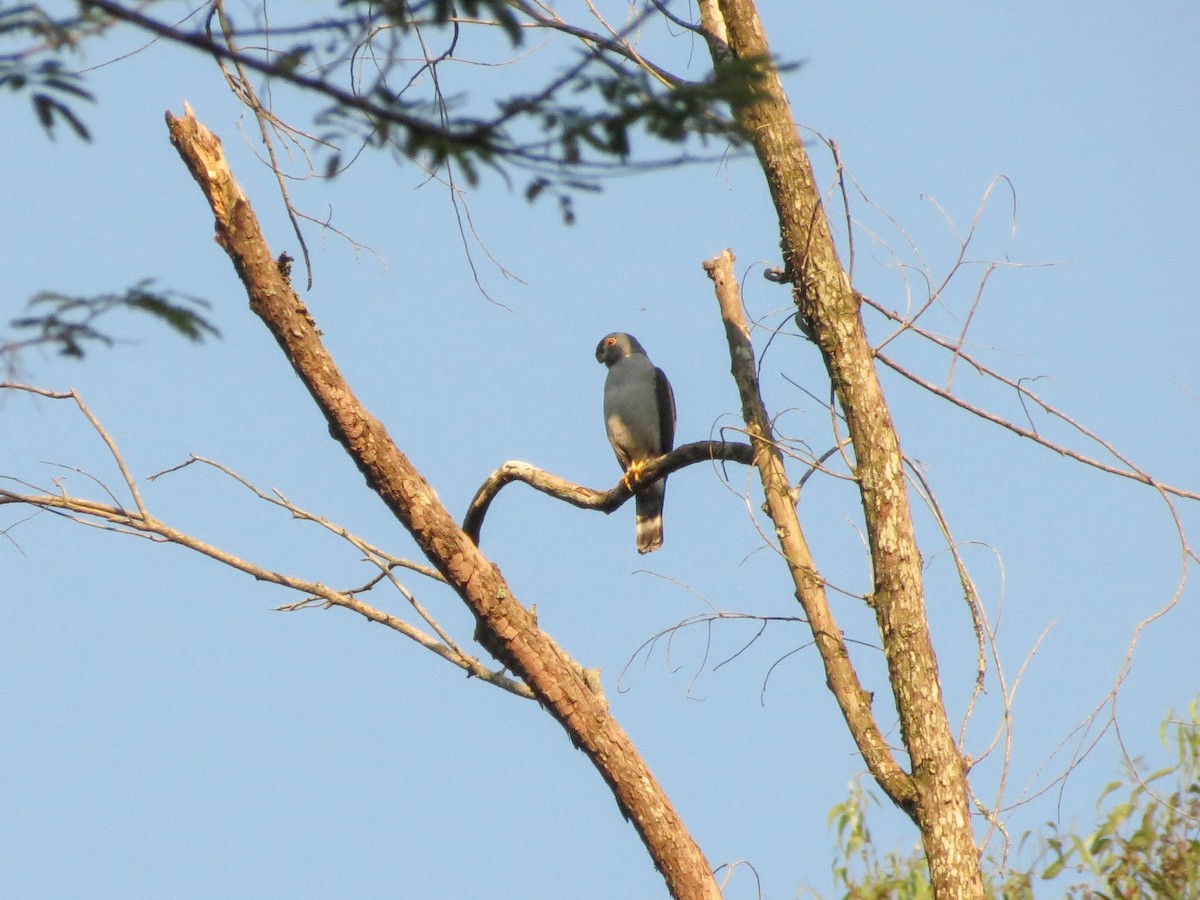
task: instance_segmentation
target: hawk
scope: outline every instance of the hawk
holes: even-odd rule
[[[669,452],[673,447],[676,418],[674,399],[670,384],[662,370],[655,367],[636,338],[626,333],[611,333],[600,340],[595,353],[597,360],[609,367],[604,390],[603,408],[608,438],[625,473],[625,484],[632,489],[636,486],[638,474],[647,461]],[[636,490],[636,540],[638,552],[643,554],[658,550],[663,540],[662,513],[666,479],[664,478]]]

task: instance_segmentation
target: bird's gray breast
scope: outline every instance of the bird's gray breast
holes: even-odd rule
[[[661,453],[661,442],[655,371],[653,364],[646,356],[639,354],[622,359],[610,367],[605,383],[604,398],[604,413],[609,440],[617,451],[632,460],[656,456]]]

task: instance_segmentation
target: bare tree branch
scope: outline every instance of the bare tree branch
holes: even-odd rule
[[[265,62],[249,54],[238,52],[202,34],[187,32],[159,21],[111,0],[86,0],[86,6],[101,10],[118,21],[122,21],[165,39],[208,53],[219,59],[237,63],[243,67],[304,89],[335,102],[341,108],[358,111],[432,137],[466,143],[477,141],[488,144],[482,133],[451,131],[436,126],[426,120],[374,102],[370,98],[338,87],[318,77],[309,76],[297,71],[285,60],[278,63]]]
[[[477,633],[486,648],[530,687],[540,704],[561,724],[575,746],[583,751],[609,785],[621,810],[630,818],[675,898],[720,898],[710,866],[632,742],[612,716],[590,673],[569,658],[537,625],[535,618],[517,599],[499,571],[453,520],[421,473],[391,440],[385,428],[358,400],[322,342],[316,324],[272,256],[255,215],[228,167],[219,142],[186,108],[183,118],[166,115],[171,140],[214,211],[218,243],[228,254],[247,291],[251,310],[262,319],[327,420],[331,434],[343,445],[369,485],[406,529],[476,618]]]
[[[872,695],[861,686],[825,592],[825,585],[810,554],[796,510],[796,498],[790,486],[782,454],[775,444],[770,418],[760,396],[754,356],[734,270],[734,255],[728,250],[703,265],[714,286],[730,349],[731,368],[741,396],[744,417],[754,450],[754,464],[759,470],[769,516],[775,524],[780,551],[788,563],[797,599],[803,608],[825,667],[826,679],[869,770],[893,801],[909,811],[917,798],[911,777],[900,768],[877,724],[871,710]]]
[[[499,491],[507,484],[515,481],[524,482],[534,489],[579,508],[599,511],[608,514],[622,506],[634,494],[622,481],[608,491],[599,491],[576,484],[525,462],[509,460],[490,475],[477,491],[463,520],[463,530],[477,545],[485,515]],[[720,441],[704,441],[686,444],[646,464],[639,474],[637,486],[644,486],[696,462],[724,460],[750,464],[752,455],[750,445]]]
[[[875,353],[879,361],[918,386],[962,409],[1059,454],[1109,474],[1127,478],[1154,488],[1163,493],[1186,499],[1200,500],[1200,493],[1160,482],[1147,472],[1136,465],[1110,443],[1093,431],[1042,399],[1022,383],[997,373],[937,336],[923,332],[918,332],[925,338],[954,351],[954,357],[968,363],[979,372],[1011,388],[1022,398],[1027,398],[1049,415],[1059,420],[1097,444],[1127,467],[1122,468],[1105,463],[1071,448],[1043,437],[1035,429],[1021,426],[1011,420],[984,409],[918,375],[885,354]]]
[[[474,677],[527,699],[533,699],[533,693],[527,686],[499,672],[492,672],[476,658],[463,652],[424,610],[409,591],[392,578],[393,585],[425,619],[442,640],[433,637],[403,620],[362,601],[355,595],[361,591],[339,591],[325,585],[277,572],[234,555],[159,520],[149,512],[114,440],[76,391],[54,392],[26,385],[0,384],[0,389],[19,390],[54,399],[71,399],[103,441],[136,501],[136,510],[127,509],[103,482],[87,473],[82,473],[102,488],[114,502],[108,504],[70,495],[66,491],[22,493],[0,488],[0,505],[20,504],[66,516],[74,521],[111,531],[172,543],[201,554],[263,582],[275,584],[304,594],[306,599],[280,608],[296,609],[315,604],[341,607],[400,633]],[[306,514],[285,502],[276,503],[299,517],[318,521],[367,554],[368,560],[390,572],[393,559],[347,531],[311,514]],[[209,463],[249,488],[264,499],[271,499],[219,464]]]

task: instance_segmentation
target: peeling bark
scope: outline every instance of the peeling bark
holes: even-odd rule
[[[285,265],[273,258],[250,205],[227,166],[220,143],[186,108],[182,118],[166,114],[171,140],[214,211],[217,243],[227,252],[247,292],[251,309],[260,317],[326,417],[332,435],[343,444],[371,488],[410,532],[420,548],[475,615],[478,633],[492,654],[528,684],[543,707],[561,724],[575,746],[587,755],[610,787],[621,811],[634,825],[674,898],[720,898],[709,864],[633,744],[611,714],[591,675],[576,664],[539,628],[530,612],[516,600],[501,574],[447,513],[430,485],[388,436],[386,428],[361,405],[323,345],[313,318],[289,284]]]

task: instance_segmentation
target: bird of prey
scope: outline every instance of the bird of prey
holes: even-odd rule
[[[653,365],[637,338],[625,333],[611,333],[600,340],[595,353],[597,360],[609,367],[604,390],[603,408],[608,438],[625,473],[625,485],[632,489],[636,488],[637,476],[647,461],[669,452],[673,447],[676,417],[673,393],[665,374]],[[662,515],[666,478],[636,489],[636,540],[638,552],[644,554],[657,550],[662,545],[663,535]]]

